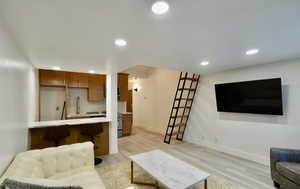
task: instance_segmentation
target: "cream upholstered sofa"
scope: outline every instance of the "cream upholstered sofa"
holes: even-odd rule
[[[58,185],[69,186],[71,185],[80,186],[84,189],[104,189],[106,188],[101,179],[98,175],[94,167],[94,156],[93,143],[89,142],[81,143],[50,148],[39,150],[34,150],[23,152],[17,155],[15,159],[1,178],[0,180],[0,184],[7,178],[25,182],[30,182],[35,184],[48,183]]]

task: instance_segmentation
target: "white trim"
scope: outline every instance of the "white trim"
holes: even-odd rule
[[[200,140],[193,138],[187,137],[186,136],[185,141],[188,142],[212,149],[235,156],[248,160],[252,161],[268,166],[270,166],[270,161],[268,157],[261,156],[243,151],[225,146],[209,143],[210,142]]]
[[[115,72],[106,75],[106,103],[107,119],[110,119],[109,126],[109,154],[113,154],[118,153],[118,138],[117,136],[118,122],[117,118],[118,114],[118,108],[117,89],[117,73]]]

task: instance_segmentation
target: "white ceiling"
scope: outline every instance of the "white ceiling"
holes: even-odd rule
[[[130,74],[130,78],[146,78],[150,76],[148,75],[151,75],[157,68],[147,66],[137,65],[139,66],[134,66],[122,71],[122,72]]]
[[[145,65],[203,73],[219,71],[238,67],[271,62],[280,60],[300,57],[300,0],[169,0],[170,12],[162,16],[155,16],[150,12],[152,0],[4,0],[0,0],[0,15],[9,30],[30,61],[39,68],[46,68],[52,66],[60,66],[65,70],[86,72],[90,69],[102,72],[112,69],[122,70],[135,65]],[[124,49],[115,48],[113,44],[114,39],[122,37],[128,41],[128,47]],[[245,57],[244,52],[250,48],[259,48],[261,53],[251,57]],[[212,63],[205,68],[198,64],[203,60],[208,60]]]

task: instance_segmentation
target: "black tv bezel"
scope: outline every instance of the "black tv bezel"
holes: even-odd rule
[[[215,84],[215,95],[216,100],[217,112],[237,113],[249,114],[264,115],[275,115],[280,116],[284,115],[283,108],[283,99],[282,82],[282,78],[269,78],[271,79],[266,79],[252,80],[236,82],[222,83]],[[244,111],[227,111],[219,110],[217,94],[217,90],[216,87],[219,85],[225,85],[236,84],[240,84],[252,82],[263,81],[267,81],[270,80],[280,80],[281,86],[280,101],[281,99],[281,111],[277,113],[260,113]]]

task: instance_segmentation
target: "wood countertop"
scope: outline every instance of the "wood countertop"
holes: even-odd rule
[[[47,121],[31,122],[33,123],[29,124],[29,128],[36,128],[49,127],[60,126],[71,125],[69,126],[76,125],[82,125],[96,123],[101,123],[110,122],[111,120],[105,117],[101,118],[91,118],[81,119],[63,120],[59,120]]]

